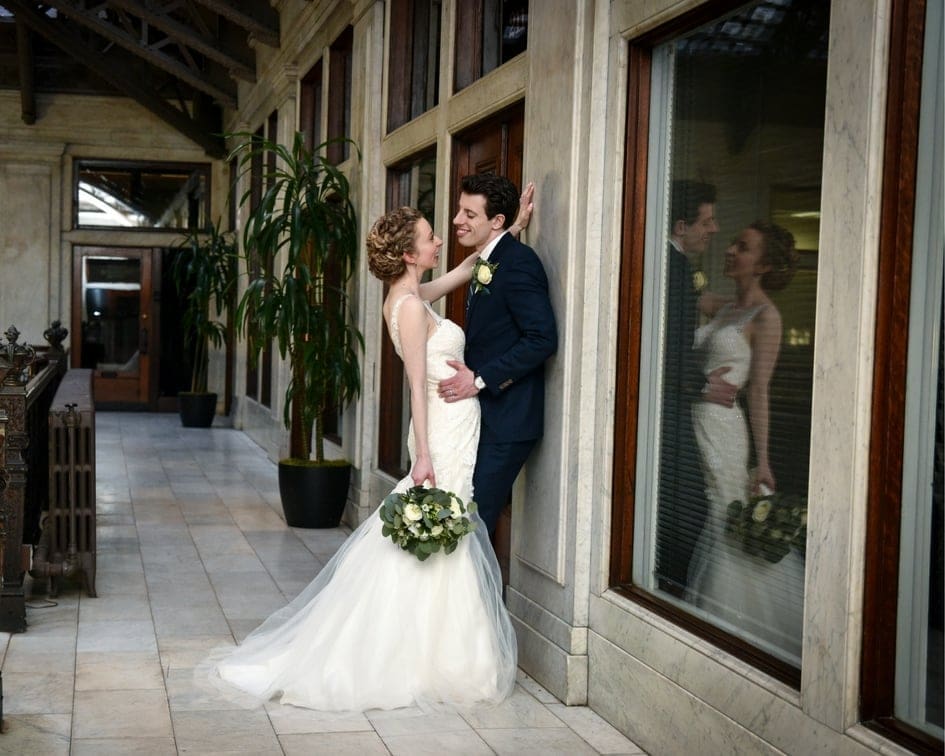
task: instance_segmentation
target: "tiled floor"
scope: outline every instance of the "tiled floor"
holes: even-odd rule
[[[4,724],[0,753],[25,754],[313,754],[639,754],[643,752],[586,707],[566,707],[523,673],[511,699],[500,707],[470,715],[423,714],[412,710],[333,715],[274,705],[247,711],[207,694],[192,683],[192,668],[210,647],[240,639],[310,580],[348,534],[346,530],[298,530],[287,528],[280,514],[275,467],[246,435],[229,429],[182,429],[176,415],[101,413],[97,414],[98,598],[87,598],[77,585],[66,586],[55,601],[47,600],[42,582],[32,586],[26,634],[0,634]]]

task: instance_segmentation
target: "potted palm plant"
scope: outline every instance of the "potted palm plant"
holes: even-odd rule
[[[355,270],[358,247],[357,221],[346,176],[323,157],[325,144],[308,149],[300,132],[289,147],[247,134],[234,152],[239,158],[241,173],[250,170],[253,160],[274,152],[276,168],[265,177],[265,191],[249,213],[242,239],[250,277],[235,314],[251,345],[274,342],[282,359],[288,359],[290,375],[285,394],[283,422],[289,433],[289,456],[279,461],[280,492],[287,524],[299,527],[337,527],[346,504],[352,466],[345,460],[326,460],[324,446],[324,417],[329,408],[342,409],[360,394],[360,354],[364,341],[353,320],[346,287]],[[241,197],[241,205],[250,198],[250,189]]]
[[[182,324],[184,331],[184,345],[192,357],[190,390],[178,393],[179,409],[182,424],[186,427],[210,427],[216,411],[217,394],[208,391],[209,346],[220,347],[225,343],[226,327],[220,319],[230,300],[235,282],[236,244],[232,234],[220,231],[219,223],[202,231],[194,230],[188,232],[178,247],[171,269],[173,279],[182,303]]]

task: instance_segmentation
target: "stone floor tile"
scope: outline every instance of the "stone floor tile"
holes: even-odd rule
[[[320,712],[292,706],[270,703],[265,706],[276,735],[307,734],[339,732],[374,731],[371,723],[362,712]]]
[[[157,653],[115,652],[83,652],[76,655],[75,687],[76,691],[105,690],[164,689],[164,682],[160,660]]]
[[[456,732],[399,735],[382,738],[384,742],[393,756],[443,756],[443,754],[461,754],[465,756],[490,756],[495,753],[480,736],[474,731]]]
[[[389,756],[390,752],[375,732],[355,732],[353,733],[336,733],[289,735],[283,735],[279,737],[284,753],[289,756]]]
[[[45,756],[69,756],[70,749],[71,714],[8,714],[5,710],[3,722],[3,731],[0,735],[0,752],[11,754],[35,754]]]
[[[581,738],[567,727],[562,726],[555,728],[547,727],[533,728],[479,729],[478,734],[498,756],[594,756],[597,752]]]
[[[217,605],[213,606],[178,608],[154,614],[154,626],[157,637],[175,637],[221,635],[226,634],[229,630],[226,618]]]
[[[157,649],[154,626],[150,620],[110,620],[100,621],[80,622],[78,631],[77,648],[78,652],[111,651],[155,652]]]
[[[587,706],[566,706],[558,702],[551,704],[546,704],[547,709],[556,716],[597,751],[602,754],[641,754],[645,752]]]
[[[71,667],[54,671],[45,671],[50,668],[42,665],[39,661],[33,668],[27,671],[14,671],[3,668],[3,702],[4,716],[18,714],[71,714],[73,709],[73,671]]]
[[[165,675],[172,670],[184,668],[191,669],[203,660],[212,649],[223,646],[230,646],[234,645],[232,636],[229,632],[224,635],[189,636],[158,636],[158,643],[160,658]]]
[[[470,726],[462,717],[457,714],[443,712],[424,712],[414,707],[405,709],[385,710],[375,710],[367,712],[367,716],[377,733],[383,738],[407,734],[419,735],[433,733],[458,732],[471,732]]]
[[[178,668],[168,670],[166,676],[166,686],[169,706],[172,712],[193,711],[220,711],[244,708],[215,690],[207,683],[202,684],[194,678],[194,668]]]
[[[172,737],[170,714],[164,690],[122,690],[118,691],[76,691],[75,699],[73,738],[153,738]]]
[[[558,699],[522,670],[518,670],[517,675],[517,682],[524,690],[530,694],[540,702],[545,704],[552,703],[559,703]]]
[[[77,738],[73,740],[70,756],[139,756],[143,754],[147,756],[176,756],[178,752],[173,737],[153,738]]]
[[[517,685],[512,695],[505,701],[493,707],[480,707],[468,712],[463,712],[464,719],[475,728],[523,728],[562,727],[563,723],[548,711],[546,707]]]
[[[242,753],[257,754],[281,754],[281,748],[264,709],[244,710],[228,711],[174,711],[172,715],[178,750],[181,754]]]
[[[79,618],[81,623],[120,620],[132,621],[151,620],[151,607],[145,594],[114,594],[109,596],[108,602],[94,598],[81,601],[80,606]]]

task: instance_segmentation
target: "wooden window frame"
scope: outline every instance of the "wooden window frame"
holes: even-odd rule
[[[867,520],[863,625],[862,674],[860,684],[860,715],[866,726],[917,753],[942,754],[942,741],[894,717],[897,614],[898,610],[903,458],[905,435],[905,396],[915,203],[926,0],[892,0],[890,16],[890,41],[879,252]]]
[[[647,184],[652,58],[654,48],[744,5],[746,0],[716,0],[693,9],[662,26],[629,42],[627,92],[623,216],[621,235],[622,260],[619,285],[617,350],[618,374],[631,377],[616,386],[612,523],[609,584],[612,590],[757,668],[762,672],[796,689],[800,688],[801,670],[634,584],[632,578],[638,419],[640,408],[639,385],[642,340],[641,319],[632,315],[642,312],[645,281],[644,272]]]
[[[331,45],[329,51],[328,115],[327,158],[331,163],[337,165],[343,162],[349,157],[350,145],[348,141],[343,141],[351,136],[351,99],[353,28],[349,26],[342,31]]]
[[[436,56],[435,66],[430,66],[431,49],[427,42],[430,34],[431,12],[431,0],[391,0],[389,41],[387,129],[389,133],[429,110],[417,98],[424,99],[429,85],[433,91],[433,107],[437,106],[439,99],[438,85],[440,48],[438,38],[436,50],[431,52]],[[427,73],[432,70],[436,79],[432,84],[427,79]],[[439,22],[443,23],[441,12]]]
[[[455,58],[453,91],[458,92],[472,84],[487,74],[521,54],[517,53],[503,61],[503,51],[502,34],[504,30],[502,22],[504,0],[499,0],[497,10],[499,18],[498,59],[494,68],[484,71],[484,52],[485,0],[464,0],[456,4],[456,21],[454,29],[455,39]],[[521,52],[527,51],[527,35],[526,46]]]
[[[256,150],[250,160],[249,183],[249,209],[251,213],[258,207],[262,197],[263,177],[263,162],[262,155]],[[244,392],[247,398],[258,401],[259,395],[259,364],[253,354],[254,345],[251,338],[247,340],[247,368]],[[258,275],[260,262],[258,256],[254,250],[244,250],[247,256],[247,265],[250,279]],[[253,134],[252,140],[257,146],[263,137],[264,130],[262,126]]]
[[[321,121],[323,109],[323,66],[322,59],[319,59],[309,70],[301,80],[300,85],[299,119],[300,129],[305,136],[306,145],[309,149],[313,149],[322,143],[322,126]]]
[[[403,363],[396,353],[386,328],[382,328],[381,361],[379,399],[379,405],[382,409],[379,415],[378,432],[378,469],[396,478],[405,477],[410,469],[400,468],[401,442],[404,430],[402,421],[404,406],[403,388],[405,375]],[[436,148],[417,153],[393,166],[389,166],[387,172],[387,187],[386,208],[390,210],[408,204],[408,198],[401,196],[400,177],[404,170],[426,159],[436,160]],[[389,286],[384,284],[384,297],[388,294]]]

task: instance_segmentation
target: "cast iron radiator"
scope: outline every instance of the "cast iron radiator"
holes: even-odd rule
[[[31,574],[34,578],[49,577],[49,597],[58,596],[58,578],[80,575],[88,596],[95,597],[96,543],[95,436],[91,369],[73,369],[66,373],[58,389],[49,412],[49,489],[48,506],[42,517],[42,536],[34,551]]]

